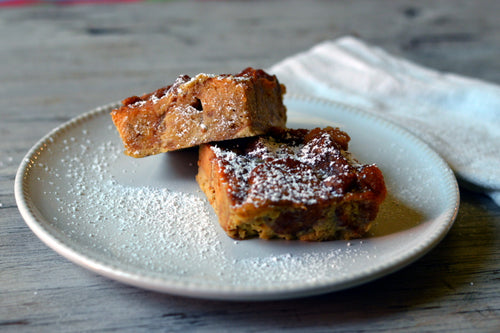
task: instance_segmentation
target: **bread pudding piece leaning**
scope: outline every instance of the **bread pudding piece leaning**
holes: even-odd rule
[[[111,116],[124,144],[126,154],[135,157],[141,157],[194,146],[203,143],[258,135],[266,133],[270,127],[284,127],[286,123],[286,109],[283,103],[284,86],[280,84],[276,77],[259,70],[248,68],[238,74],[233,75],[225,74],[220,75],[200,74],[192,78],[186,75],[178,78],[174,84],[141,97],[133,96],[124,100],[121,107],[112,111]]]
[[[268,135],[224,142],[204,144],[200,147],[199,162],[199,170],[196,179],[218,216],[220,224],[229,236],[236,239],[244,239],[257,236],[266,239],[276,238],[315,241],[358,238],[364,235],[377,215],[379,207],[386,195],[386,189],[382,173],[376,165],[362,165],[355,161],[347,151],[350,138],[347,134],[337,128],[328,127],[323,129],[317,128],[312,130],[272,129]]]

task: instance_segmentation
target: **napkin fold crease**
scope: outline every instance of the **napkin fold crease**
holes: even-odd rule
[[[333,40],[325,41],[304,52],[289,57],[269,68],[269,72],[277,75],[281,82],[287,86],[287,91],[292,94],[313,96],[328,99],[357,107],[384,118],[405,128],[423,140],[442,156],[454,171],[461,185],[488,195],[500,206],[500,86],[450,73],[444,73],[418,65],[412,62],[392,55],[378,47],[370,45],[356,38],[348,36]]]

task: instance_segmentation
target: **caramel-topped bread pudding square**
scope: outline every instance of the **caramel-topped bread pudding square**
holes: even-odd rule
[[[279,83],[276,77],[259,70],[248,68],[238,74],[233,75],[227,74],[217,75],[199,74],[194,77],[180,76],[173,85],[158,90],[140,97],[134,96],[124,100],[121,107],[111,112],[112,119],[119,132],[128,155],[135,157],[141,157],[194,146],[204,143],[265,134],[272,127],[286,127],[286,109],[283,103],[284,86]]]
[[[350,137],[338,128],[327,127],[323,129],[317,128],[312,130],[298,129],[272,129],[269,134],[257,137],[201,145],[199,156],[199,170],[196,179],[218,216],[222,227],[231,238],[244,239],[258,236],[265,239],[276,238],[318,241],[359,238],[365,234],[378,213],[379,206],[386,196],[386,189],[382,173],[376,165],[363,165],[355,161],[347,150]]]

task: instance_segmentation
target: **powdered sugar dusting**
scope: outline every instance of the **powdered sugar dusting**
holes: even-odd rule
[[[237,284],[246,285],[256,280],[265,280],[267,284],[296,283],[315,283],[321,281],[329,280],[336,278],[340,279],[349,274],[349,268],[356,264],[356,260],[360,258],[370,258],[375,259],[376,255],[370,254],[363,245],[362,242],[356,242],[354,246],[345,244],[340,247],[327,247],[317,246],[316,251],[298,252],[293,251],[274,254],[267,256],[239,258],[232,261],[232,265],[245,272],[244,276],[233,270],[229,271],[227,275]],[[337,275],[332,278],[331,271],[336,271]]]
[[[147,103],[145,102],[147,101],[141,100],[139,101],[138,101],[132,104],[131,107],[138,108],[143,106]]]
[[[292,144],[278,142],[271,138],[260,138],[251,149],[244,154],[238,153],[231,149],[225,149],[215,145],[211,147],[219,161],[220,166],[228,177],[233,195],[239,200],[236,205],[251,203],[258,207],[268,201],[276,203],[282,201],[308,205],[316,204],[320,200],[326,200],[343,195],[343,183],[355,176],[354,171],[363,167],[350,157],[349,153],[339,148],[327,132],[306,142],[299,142]]]
[[[121,173],[133,177],[140,177],[137,161],[121,154],[119,140],[101,141],[94,139],[94,135],[113,128],[96,128],[88,126],[75,133],[67,132],[64,138],[50,139],[50,144],[44,148],[44,156],[34,166],[37,184],[42,185],[44,198],[49,198],[57,213],[50,222],[62,235],[80,248],[79,252],[98,253],[100,257],[130,269],[166,276],[181,277],[204,284],[217,283],[246,286],[258,281],[273,285],[308,281],[312,283],[328,277],[332,269],[342,271],[351,263],[356,263],[354,257],[367,255],[365,250],[320,244],[312,245],[315,250],[279,247],[287,243],[273,242],[278,247],[265,249],[270,243],[255,244],[262,241],[234,242],[221,231],[206,201],[193,193],[176,192],[164,187],[130,186],[125,184],[115,175]],[[256,257],[250,255],[247,246],[260,248],[263,253]],[[270,150],[279,155],[284,152],[277,146]],[[125,165],[128,169],[116,170]]]
[[[242,76],[238,75],[221,75],[202,73],[200,73],[193,77],[189,77],[188,75],[182,75],[178,77],[170,90],[175,93],[181,95],[189,92],[192,88],[192,84],[199,84],[204,82],[209,79],[224,80],[229,79],[238,83],[247,82],[250,80],[250,77],[245,75]]]
[[[202,193],[172,191],[166,186],[131,186],[123,179],[143,177],[146,173],[140,163],[148,159],[131,159],[121,153],[121,145],[118,136],[103,141],[100,133],[114,130],[112,124],[94,126],[90,125],[67,130],[59,137],[49,139],[42,155],[33,166],[36,182],[43,190],[44,200],[48,200],[56,213],[51,216],[51,225],[62,233],[60,237],[77,246],[79,252],[95,253],[103,260],[149,274],[180,277],[205,284],[216,283],[225,283],[233,285],[251,285],[257,280],[270,284],[293,283],[300,280],[313,282],[327,277],[331,270],[344,270],[357,257],[367,254],[360,248],[349,247],[347,254],[345,245],[319,244],[300,249],[279,242],[256,244],[262,240],[235,242],[226,236],[217,223],[216,217]],[[278,144],[273,144],[266,151],[257,149],[253,152],[261,157],[286,156],[290,149],[305,158],[303,145],[286,149]],[[247,247],[260,249],[260,255],[253,257]]]
[[[315,243],[259,240],[234,241],[220,231],[215,216],[206,202],[195,190],[172,192],[166,183],[140,186],[122,180],[126,178],[138,183],[150,175],[153,169],[165,167],[165,159],[132,159],[121,154],[121,144],[108,115],[111,108],[69,126],[65,126],[53,133],[24,160],[26,166],[21,168],[23,200],[35,221],[28,222],[44,230],[45,241],[53,248],[60,249],[62,244],[73,250],[74,258],[95,258],[98,269],[105,268],[111,277],[123,281],[125,277],[136,276],[138,286],[182,294],[223,297],[235,300],[294,296],[339,289],[379,276],[391,268],[399,268],[419,257],[436,244],[436,239],[443,235],[444,226],[449,226],[449,193],[455,191],[449,174],[436,165],[435,154],[383,123],[370,123],[370,137],[382,137],[383,146],[366,139],[354,149],[361,159],[378,161],[384,169],[393,198],[382,205],[382,222],[394,226],[386,230],[378,230],[374,237],[362,240]],[[351,121],[354,127],[349,133],[357,138],[368,130],[356,113],[349,113],[345,122]],[[400,226],[410,210],[415,215],[411,231]],[[328,116],[343,119],[343,113],[329,109]],[[151,160],[146,169],[141,162]],[[322,104],[314,104],[314,109],[321,109]],[[168,167],[164,172],[176,172]]]
[[[36,165],[38,174],[37,181],[44,186],[44,194],[54,199],[54,207],[58,214],[50,221],[64,232],[64,236],[76,241],[86,249],[111,256],[129,265],[158,272],[174,272],[189,275],[201,267],[187,267],[167,258],[174,256],[187,260],[194,255],[209,262],[214,253],[222,252],[221,245],[217,238],[217,225],[211,222],[209,208],[203,198],[191,193],[176,192],[164,187],[141,186],[137,187],[125,185],[115,176],[117,163],[124,157],[121,153],[119,143],[114,141],[95,142],[90,135],[95,132],[90,128],[83,130],[81,136],[60,140],[58,147],[49,147],[47,153],[63,154],[58,161],[40,162]],[[132,158],[128,170],[122,170],[123,175],[129,173],[131,177],[136,177]]]

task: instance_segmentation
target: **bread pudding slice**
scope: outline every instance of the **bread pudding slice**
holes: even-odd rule
[[[229,236],[235,239],[245,239],[257,236],[264,239],[278,238],[317,241],[358,238],[363,236],[369,229],[378,212],[379,207],[386,195],[386,189],[382,173],[376,165],[363,165],[355,161],[347,150],[350,137],[338,128],[327,127],[310,130],[272,128],[268,134],[257,137],[223,142],[203,144],[200,148],[198,165],[199,169],[196,179],[218,216],[220,224]]]
[[[284,86],[279,83],[276,77],[252,68],[248,68],[238,74],[233,75],[225,74],[217,75],[199,74],[192,78],[186,75],[179,77],[173,85],[159,89],[152,93],[141,96],[133,96],[124,100],[121,107],[112,111],[111,116],[125,146],[125,153],[134,157],[141,157],[195,146],[204,143],[265,134],[272,127],[286,127],[286,109],[283,103]]]

